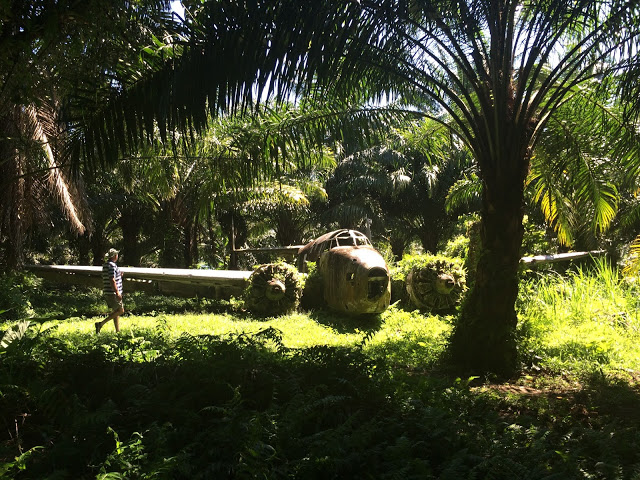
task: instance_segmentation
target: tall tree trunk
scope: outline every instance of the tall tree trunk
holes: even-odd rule
[[[440,233],[433,224],[426,224],[418,231],[418,235],[422,246],[425,252],[433,254],[436,254],[438,250],[438,245],[440,241]]]
[[[10,184],[9,189],[14,203],[10,207],[8,214],[8,239],[6,251],[6,264],[9,270],[16,270],[21,268],[23,263],[23,244],[24,240],[23,221],[24,214],[23,210],[24,194],[24,179],[18,179]]]
[[[90,255],[91,247],[89,238],[89,234],[85,232],[81,235],[76,236],[73,238],[71,243],[75,245],[78,253],[78,261],[79,265],[89,265],[90,259]]]
[[[217,260],[216,238],[217,236],[215,228],[214,230],[213,217],[213,212],[211,208],[208,208],[206,220],[208,235],[209,248],[207,252],[208,256],[208,263],[210,267],[215,269],[219,267]]]
[[[19,120],[14,108],[7,112],[0,112],[0,172],[0,240],[4,239],[0,255],[5,258],[0,258],[0,264],[12,271],[21,268],[23,261],[23,253],[24,231],[23,225],[25,218],[24,206],[25,198],[25,181],[22,176],[23,172],[22,159],[20,154],[10,138],[19,138],[19,133],[16,126]]]
[[[425,200],[422,206],[420,216],[422,220],[415,230],[418,237],[425,252],[433,254],[437,253],[440,242],[444,236],[444,226],[446,223],[447,213],[444,208],[444,201],[442,205],[430,198]]]
[[[138,208],[131,206],[121,208],[121,215],[119,220],[119,224],[122,231],[123,241],[123,260],[125,265],[139,267],[141,262],[141,252],[139,242],[139,236],[142,228],[141,219],[142,211]]]
[[[160,240],[159,263],[161,267],[170,268],[185,268],[185,263],[183,229],[176,219],[180,215],[175,211],[179,208],[177,204],[179,201],[174,198],[162,203],[160,210],[160,219],[158,232]]]
[[[91,249],[93,256],[93,266],[99,266],[103,264],[105,259],[105,255],[107,252],[107,243],[106,239],[104,235],[104,228],[102,225],[96,224],[94,231],[90,238]]]
[[[199,234],[200,230],[200,225],[198,221],[195,221],[192,226],[192,234],[191,251],[192,261],[194,265],[200,263],[200,252],[198,247],[200,240]]]
[[[404,252],[407,243],[404,237],[396,236],[391,235],[390,240],[390,244],[393,256],[396,261],[400,261],[402,259]]]
[[[199,262],[198,253],[197,224],[193,221],[189,221],[183,228],[184,245],[183,246],[185,267],[190,267]]]
[[[185,268],[184,261],[184,256],[182,247],[182,232],[179,226],[176,225],[170,221],[167,221],[163,233],[162,244],[160,249],[159,262],[161,267],[172,268]]]
[[[465,302],[450,342],[450,351],[453,361],[467,373],[493,373],[505,378],[517,372],[518,362],[516,336],[517,318],[515,307],[518,291],[518,272],[520,253],[524,231],[523,225],[524,173],[528,167],[528,157],[505,168],[496,168],[495,177],[484,183],[480,233],[480,249],[474,284]]]
[[[245,218],[235,211],[229,210],[224,210],[218,213],[218,220],[227,238],[227,247],[230,252],[228,269],[233,270],[238,270],[238,256],[234,249],[240,248],[246,244],[248,230]]]

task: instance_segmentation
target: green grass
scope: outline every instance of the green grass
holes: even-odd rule
[[[28,308],[7,310],[0,331],[18,322],[12,312],[27,312],[34,323],[22,334],[17,331],[0,353],[0,478],[30,479],[149,478],[186,479],[209,478],[354,478],[631,479],[640,479],[640,429],[638,292],[603,263],[595,271],[581,270],[565,275],[535,276],[523,281],[518,305],[523,366],[521,377],[498,385],[485,378],[458,378],[449,374],[443,354],[455,317],[430,316],[393,307],[379,317],[355,319],[321,311],[257,320],[244,312],[240,303],[152,297],[136,294],[127,296],[121,334],[115,335],[112,323],[95,336],[93,323],[106,312],[98,291],[88,289],[52,290],[29,283]],[[12,289],[12,298],[20,298],[19,288]]]
[[[617,271],[604,262],[598,262],[596,270],[590,274],[582,268],[564,277],[551,275],[545,276],[525,284],[521,290],[520,318],[530,346],[541,359],[540,365],[554,372],[566,371],[576,373],[601,370],[609,374],[615,374],[627,371],[640,371],[640,320],[638,316],[639,291],[627,285],[617,276]]]

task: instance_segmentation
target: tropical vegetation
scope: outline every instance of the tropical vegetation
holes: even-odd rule
[[[282,478],[638,478],[638,272],[640,268],[639,136],[640,8],[637,1],[398,0],[261,0],[183,1],[178,15],[169,1],[40,0],[0,5],[0,414],[0,478],[174,478],[249,477]],[[392,268],[395,302],[382,316],[344,318],[305,298],[288,298],[281,317],[255,316],[247,299],[163,298],[137,292],[127,295],[124,334],[95,333],[91,326],[106,309],[97,289],[46,284],[24,272],[25,263],[100,265],[109,247],[121,250],[120,265],[249,270],[277,259],[254,247],[298,246],[339,227],[364,230]],[[437,312],[413,311],[402,281],[412,266],[438,263],[456,271],[462,303]],[[520,256],[561,252],[586,249],[607,260],[559,263],[524,270]],[[282,282],[298,276],[291,266]],[[310,285],[319,280],[311,265]]]
[[[6,478],[228,478],[259,476],[270,478],[325,478],[329,477],[418,478],[636,478],[639,462],[637,373],[640,369],[636,286],[623,283],[610,265],[603,261],[594,267],[575,269],[564,275],[533,274],[524,280],[518,301],[524,368],[520,378],[498,384],[481,377],[457,377],[446,362],[446,342],[452,330],[453,317],[424,314],[392,308],[378,319],[354,320],[319,311],[262,319],[243,314],[240,305],[133,294],[126,301],[132,313],[123,319],[123,332],[117,335],[107,329],[96,338],[93,328],[94,316],[105,312],[99,291],[81,288],[66,292],[29,280],[14,295],[27,293],[32,312],[22,312],[23,323],[3,322],[0,329],[7,329],[0,346],[1,419],[5,427],[0,448],[0,470]]]

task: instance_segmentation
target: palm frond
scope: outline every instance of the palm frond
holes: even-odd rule
[[[629,172],[636,172],[640,158],[638,131],[623,121],[622,108],[608,92],[596,87],[590,89],[576,89],[575,94],[562,105],[549,120],[545,131],[536,147],[536,154],[532,162],[532,174],[529,178],[529,183],[535,190],[535,199],[543,209],[543,213],[559,233],[561,241],[567,242],[587,225],[596,236],[610,227],[618,212],[621,191],[632,186],[634,177]]]
[[[373,202],[364,202],[356,200],[348,202],[344,202],[331,207],[321,215],[324,225],[334,225],[339,228],[356,228],[364,224],[366,218],[370,218],[377,221],[380,217],[379,212],[379,207]]]
[[[537,165],[535,161],[527,181],[527,184],[533,195],[533,202],[538,205],[545,219],[555,229],[560,245],[571,246],[575,240],[574,236],[575,226],[578,222],[575,217],[574,213],[576,212],[553,177],[550,170],[536,168]]]
[[[458,209],[463,208],[468,209],[474,206],[478,207],[480,203],[482,191],[482,185],[479,178],[474,173],[470,176],[456,181],[450,188],[446,197],[445,203],[445,207],[448,212],[452,212]]]
[[[628,263],[623,269],[623,274],[626,276],[633,276],[637,275],[640,271],[640,235],[634,239],[629,248],[629,252],[631,259]]]
[[[46,134],[40,117],[36,109],[32,106],[28,106],[24,108],[27,117],[29,128],[33,141],[41,145],[46,161],[46,167],[48,170],[48,180],[49,186],[57,199],[60,206],[68,220],[72,230],[79,234],[83,234],[85,230],[85,226],[81,219],[81,215],[76,205],[80,200],[74,199],[72,191],[62,171],[55,158],[53,150]]]

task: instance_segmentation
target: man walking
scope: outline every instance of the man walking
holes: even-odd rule
[[[123,288],[122,283],[122,274],[116,263],[120,252],[113,248],[108,251],[108,261],[102,266],[103,291],[106,301],[112,312],[103,320],[95,323],[96,333],[100,333],[101,328],[110,320],[113,319],[116,332],[119,332],[119,317],[124,313],[124,309],[122,299]]]

